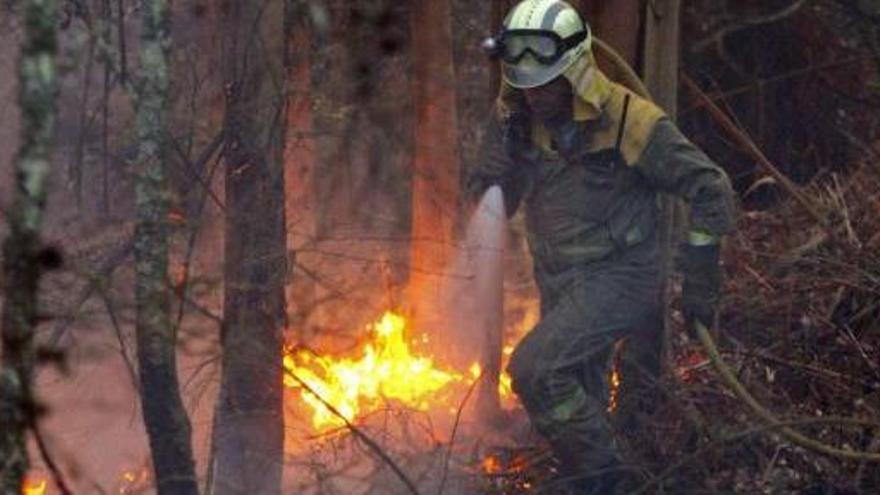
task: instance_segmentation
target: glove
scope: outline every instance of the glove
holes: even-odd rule
[[[708,328],[712,328],[720,296],[721,275],[720,264],[720,248],[718,244],[698,246],[686,244],[681,252],[681,265],[684,276],[684,281],[682,291],[682,304],[687,330],[694,335],[694,322],[698,321]]]

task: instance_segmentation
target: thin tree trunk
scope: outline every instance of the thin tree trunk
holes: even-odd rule
[[[170,43],[169,12],[166,0],[145,0],[142,10],[142,28],[140,54],[141,66],[141,80],[136,94],[139,153],[135,176],[135,189],[137,216],[134,247],[135,253],[136,285],[135,289],[138,362],[143,415],[150,445],[157,489],[160,494],[198,494],[191,446],[191,428],[180,394],[175,355],[176,339],[170,319],[169,294],[167,280],[169,234],[167,220],[169,206],[166,182],[166,164],[164,136],[169,83],[167,60]]]
[[[677,112],[679,63],[680,55],[680,0],[656,0],[645,5],[645,31],[643,69],[645,83],[656,103],[674,120]],[[662,300],[664,328],[663,346],[668,354],[670,348],[669,343],[671,337],[668,333],[672,327],[667,323],[669,298],[666,289],[668,277],[671,271],[677,242],[686,219],[687,207],[681,200],[669,195],[665,195],[661,198],[660,235],[660,244],[661,274],[663,282]],[[669,358],[660,361],[669,363]]]
[[[283,449],[282,384],[282,340],[285,312],[286,238],[284,220],[283,146],[285,117],[283,1],[275,0],[257,2],[224,0],[219,3],[224,86],[226,97],[225,135],[226,185],[226,219],[224,307],[221,391],[216,411],[214,435],[215,454],[211,492],[219,495],[236,494],[259,495],[280,493]]]
[[[678,89],[678,79],[680,52],[680,12],[681,0],[654,0],[645,6],[645,34],[643,56],[643,68],[644,80],[655,102],[671,117],[675,119],[677,111]]]
[[[450,20],[450,10],[448,0],[416,2],[412,22],[414,71],[413,88],[417,115],[415,127],[415,148],[412,203],[413,208],[412,231],[413,238],[411,282],[418,290],[438,281],[437,276],[441,274],[449,259],[456,215],[459,175],[456,132],[457,128],[457,109]]]
[[[415,2],[411,23],[414,72],[412,83],[416,113],[415,132],[415,148],[412,183],[412,212],[409,290],[410,303],[415,310],[416,328],[430,327],[434,315],[429,303],[434,301],[437,294],[435,290],[443,281],[442,276],[451,256],[458,202],[459,174],[457,135],[457,105],[452,47],[449,0]],[[434,333],[435,343],[445,348],[450,343],[441,341],[442,334]]]
[[[641,0],[580,0],[580,11],[592,29],[593,33],[611,46],[634,68],[638,69],[641,52],[639,44],[641,28]],[[616,68],[608,65],[600,56],[598,61],[611,78],[620,81],[621,77]]]
[[[19,102],[21,110],[21,143],[15,164],[16,180],[14,203],[8,216],[9,234],[3,245],[3,274],[5,303],[3,307],[0,369],[0,491],[4,495],[19,495],[29,464],[26,437],[27,430],[36,423],[36,410],[31,388],[36,355],[33,340],[38,317],[37,298],[39,278],[46,267],[39,235],[43,220],[51,164],[50,160],[54,137],[55,101],[57,78],[55,66],[56,40],[55,29],[56,5],[54,0],[29,0],[22,3],[25,38],[19,63]]]

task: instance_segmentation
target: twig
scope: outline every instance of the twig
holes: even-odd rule
[[[202,186],[205,193],[199,197],[195,217],[201,217],[206,203],[206,199],[209,195],[221,209],[226,210],[210,188],[210,183],[221,162],[220,154],[208,172],[207,180],[202,181],[201,170],[223,141],[223,132],[221,131],[203,151],[195,164],[191,163],[188,154],[182,150],[176,140],[169,137],[180,155]],[[190,229],[186,255],[183,262],[183,279],[174,292],[178,294],[181,300],[185,299],[190,283],[190,267],[200,229],[194,219],[188,219],[188,223],[192,226]],[[172,334],[176,336],[180,330],[184,316],[184,303],[178,305],[178,313],[173,329]]]
[[[121,265],[129,255],[133,247],[133,236],[128,235],[123,244],[115,251],[110,254],[97,268],[97,274],[91,276],[77,299],[77,303],[74,306],[69,317],[61,319],[54,327],[50,336],[46,342],[46,346],[52,348],[57,347],[62,337],[69,327],[76,320],[76,315],[82,307],[91,297],[94,291],[98,289],[103,279],[109,277],[117,267]]]
[[[872,57],[866,56],[860,56],[841,60],[837,59],[829,62],[796,69],[764,78],[757,79],[756,81],[734,88],[709,94],[708,97],[713,101],[727,100],[732,97],[742,95],[754,90],[757,87],[766,86],[777,83],[786,81],[790,79],[808,75],[825,70],[865,61]],[[693,106],[681,111],[680,113],[687,113],[693,110]]]
[[[749,136],[733,122],[729,116],[722,111],[690,77],[682,72],[681,79],[683,83],[706,107],[709,112],[734,140],[737,144],[741,146],[755,158],[758,163],[764,170],[775,178],[781,187],[794,197],[824,229],[828,230],[828,220],[816,207],[814,203],[808,199],[788,177],[781,172],[763,153]]]
[[[804,363],[789,361],[769,354],[759,350],[746,351],[746,355],[787,367],[795,370],[799,370],[817,375],[832,382],[836,386],[845,386],[852,389],[852,386],[843,384],[842,382],[848,382],[863,387],[870,386],[866,382],[855,377],[848,376],[835,371]]]
[[[828,417],[824,418],[805,418],[787,421],[778,421],[774,423],[753,427],[732,435],[716,439],[663,470],[660,474],[651,478],[631,495],[639,495],[647,492],[667,478],[674,472],[693,461],[700,458],[707,452],[723,444],[737,442],[758,434],[767,433],[782,428],[819,424],[842,424],[858,423],[864,426],[868,426],[859,421],[842,418]]]
[[[478,384],[484,376],[484,373],[481,369],[481,372],[468,389],[458,408],[451,433],[449,443],[444,460],[443,472],[438,490],[437,495],[442,495],[445,485],[448,473],[449,463],[456,436],[457,430],[459,425],[462,412],[465,406],[472,394]]]
[[[125,341],[120,323],[113,305],[110,294],[106,291],[102,290],[101,295],[106,310],[113,326],[120,348],[120,352],[131,377],[132,381],[133,389],[139,392],[141,390],[137,374],[132,360],[128,354]]]
[[[32,419],[31,428],[41,456],[52,475],[55,484],[63,495],[72,495],[72,492],[65,481],[61,472],[50,453],[42,435],[39,429],[35,419]],[[32,418],[36,415],[31,414]]]
[[[806,0],[796,0],[789,5],[775,12],[754,18],[744,20],[730,24],[719,29],[707,37],[692,44],[690,50],[693,53],[701,51],[714,44],[719,44],[729,35],[748,28],[764,24],[776,22],[796,13],[806,2]]]
[[[866,352],[862,345],[853,333],[849,325],[837,325],[838,328],[844,333],[847,340],[854,346],[878,380],[880,380],[880,370],[878,370],[877,364],[873,362]]]
[[[179,156],[185,165],[187,170],[200,185],[221,211],[226,212],[225,205],[216,195],[213,191],[209,182],[202,178],[200,171],[208,161],[220,147],[225,138],[225,133],[221,130],[206,147],[197,159],[196,162],[192,162],[185,150],[181,147],[179,142],[171,135],[166,136],[167,141],[171,143],[174,150]],[[211,169],[207,180],[211,181],[216,166]]]
[[[351,431],[353,435],[362,441],[388,465],[413,495],[420,495],[415,485],[396,463],[383,450],[380,446],[361,430],[347,419],[342,413],[326,400],[297,375],[285,367],[284,372],[300,384],[303,388],[317,399],[333,414],[342,420],[347,428]]]

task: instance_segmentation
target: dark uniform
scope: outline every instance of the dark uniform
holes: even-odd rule
[[[726,174],[688,140],[656,106],[612,82],[596,117],[573,120],[552,133],[529,119],[527,111],[514,110],[500,98],[485,135],[480,163],[469,172],[467,189],[474,199],[493,183],[502,185],[509,216],[524,202],[528,243],[534,262],[534,273],[541,297],[541,321],[517,346],[508,368],[515,389],[538,431],[548,439],[557,455],[573,470],[595,470],[619,461],[607,419],[608,376],[615,342],[622,337],[655,340],[661,307],[658,249],[658,192],[670,192],[686,200],[691,208],[690,229],[721,237],[734,223],[734,196]]]

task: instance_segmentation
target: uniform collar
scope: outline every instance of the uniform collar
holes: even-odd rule
[[[599,69],[591,52],[588,52],[563,73],[572,86],[574,95],[573,102],[573,118],[577,121],[590,121],[599,119],[611,95],[611,82],[603,72]]]

